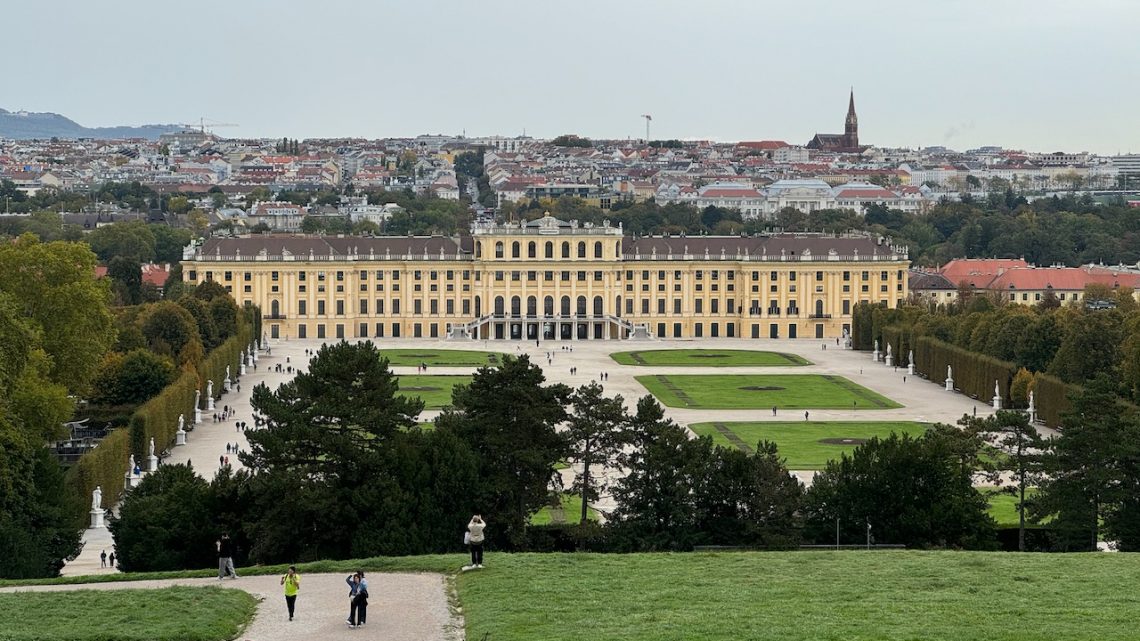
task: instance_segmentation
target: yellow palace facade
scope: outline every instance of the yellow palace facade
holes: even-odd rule
[[[863,300],[893,308],[907,299],[907,251],[874,237],[795,234],[743,237],[625,235],[620,227],[580,225],[548,216],[522,224],[475,225],[467,237],[349,237],[272,235],[210,239],[186,250],[182,275],[189,284],[212,280],[224,285],[238,303],[260,306],[267,335],[276,338],[425,338],[535,340],[593,340],[638,337],[675,338],[839,338],[850,332],[852,306]]]

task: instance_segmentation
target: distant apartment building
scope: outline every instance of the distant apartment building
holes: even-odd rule
[[[304,209],[300,206],[289,202],[268,201],[264,202],[258,200],[251,209],[248,218],[248,223],[251,228],[261,223],[265,223],[272,231],[293,232],[299,232],[305,215]]]

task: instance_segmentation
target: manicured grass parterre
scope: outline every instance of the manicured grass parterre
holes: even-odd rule
[[[611,358],[621,365],[658,366],[792,366],[811,365],[809,361],[797,355],[773,352],[727,349],[723,350],[705,349],[678,349],[676,350],[655,350],[620,352],[610,354]]]
[[[460,574],[456,580],[470,639],[481,639],[487,632],[494,641],[579,641],[675,641],[699,639],[703,641],[839,641],[858,640],[933,641],[1122,640],[1135,638],[1140,618],[1140,597],[1119,587],[1140,582],[1140,559],[1136,555],[1084,554],[1060,555],[996,553],[880,551],[856,552],[721,553],[610,555],[487,555],[486,571]]]
[[[844,453],[850,454],[859,444],[874,437],[885,438],[892,433],[921,435],[927,426],[919,422],[829,422],[803,421],[801,416],[801,421],[777,422],[731,422],[697,423],[688,426],[696,434],[709,436],[719,445],[738,448],[750,453],[760,440],[775,442],[780,456],[786,459],[787,468],[795,470],[821,470],[829,460],[838,459]]]
[[[490,352],[470,350],[424,349],[379,349],[381,356],[388,359],[392,366],[417,366],[426,363],[429,367],[436,366],[450,366],[455,367],[464,366],[477,367],[498,365],[500,354],[495,352]]]
[[[451,403],[452,388],[456,385],[470,383],[473,376],[451,375],[404,375],[398,377],[400,395],[422,398],[425,404],[425,409],[440,409]]]
[[[1019,517],[1017,509],[1018,496],[992,487],[982,489],[988,493],[989,503],[989,514],[997,523],[999,527],[1019,527]],[[1031,502],[1032,498],[1037,492],[1036,488],[1027,488],[1026,496],[1027,504]],[[1027,521],[1027,526],[1035,527],[1035,525]]]
[[[669,407],[716,409],[769,409],[775,405],[779,411],[801,409],[885,409],[903,407],[893,401],[840,376],[826,375],[646,375],[635,377],[660,401]]]
[[[112,590],[80,590],[64,592],[0,593],[0,612],[4,613],[0,627],[0,639],[7,641],[52,641],[62,639],[78,641],[218,641],[236,638],[255,613],[258,601],[246,591],[213,587],[173,587],[164,589]]]
[[[575,524],[580,522],[582,502],[580,495],[567,493],[560,496],[560,505],[556,508],[547,505],[531,516],[530,521],[531,525],[545,525],[553,523],[571,523]],[[597,511],[588,507],[587,518],[592,521],[597,521],[599,517]]]

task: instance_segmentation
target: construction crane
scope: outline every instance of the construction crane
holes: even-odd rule
[[[211,133],[214,128],[225,127],[237,127],[241,125],[230,123],[225,123],[211,122],[204,118],[200,118],[198,123],[180,123],[180,126],[190,129],[198,129],[202,134]]]
[[[652,120],[652,116],[648,114],[642,114],[641,117],[645,119],[646,123],[646,143],[648,143],[650,139],[650,124]]]

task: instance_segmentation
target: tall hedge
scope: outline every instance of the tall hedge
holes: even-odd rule
[[[187,424],[192,423],[195,394],[198,388],[198,376],[194,370],[187,369],[158,395],[138,408],[132,416],[129,424],[131,448],[141,465],[149,454],[149,442],[152,437],[156,445],[156,452],[162,452],[174,443],[179,415],[183,415]]]
[[[934,382],[945,383],[947,364],[953,368],[954,387],[964,393],[987,403],[991,401],[994,394],[994,382],[997,381],[1004,407],[1009,407],[1010,399],[1009,391],[1012,378],[1016,372],[1015,364],[967,350],[928,336],[922,336],[915,340],[915,358],[916,370]]]
[[[213,380],[213,392],[216,400],[223,392],[223,383],[227,364],[230,368],[233,379],[239,377],[241,356],[242,351],[249,346],[253,335],[252,324],[239,317],[238,333],[232,336],[214,349],[198,366],[198,385],[204,399],[207,393],[207,381]]]
[[[1061,420],[1061,416],[1071,409],[1070,395],[1082,391],[1080,386],[1065,383],[1056,377],[1039,372],[1035,377],[1034,400],[1039,420],[1043,421],[1049,427],[1059,427]]]
[[[880,347],[885,359],[885,354],[888,344],[891,346],[894,363],[899,366],[903,366],[908,365],[908,354],[912,348],[912,330],[908,327],[896,324],[891,326],[882,328],[881,332],[882,334],[883,343]]]
[[[130,443],[130,430],[126,428],[119,428],[112,431],[98,443],[94,449],[84,454],[67,472],[66,481],[76,494],[89,501],[95,486],[101,486],[104,498],[103,503],[108,508],[117,502],[116,497],[122,492],[124,485],[124,476],[127,471],[128,458],[131,452]]]

